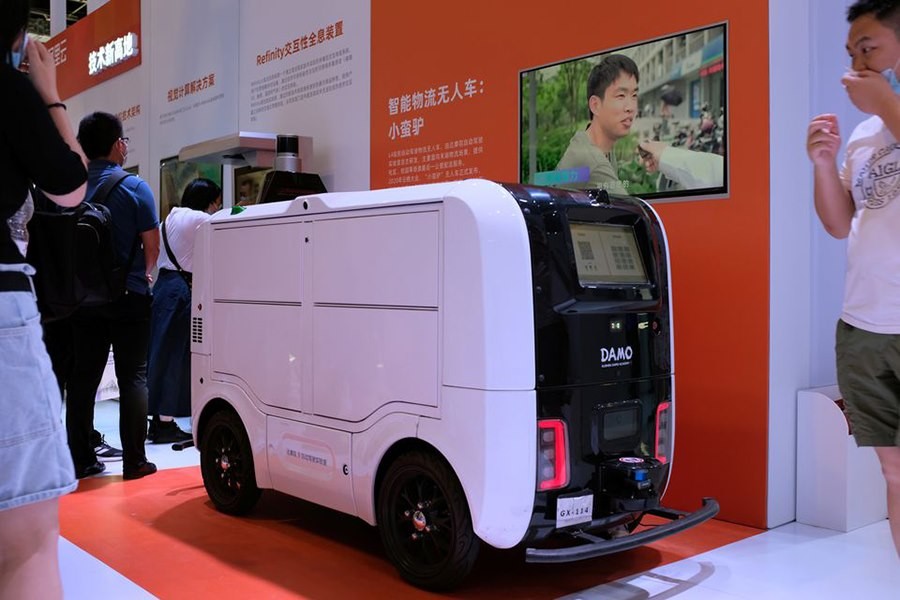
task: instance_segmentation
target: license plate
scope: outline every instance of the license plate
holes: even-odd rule
[[[575,497],[561,497],[557,499],[556,527],[561,528],[591,521],[593,508],[593,495],[589,494]]]

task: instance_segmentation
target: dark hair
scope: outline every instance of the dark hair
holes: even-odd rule
[[[122,124],[118,117],[109,113],[101,112],[94,112],[82,118],[79,125],[77,138],[88,160],[109,156],[116,141],[122,137],[123,131]]]
[[[196,178],[187,185],[183,193],[181,200],[181,206],[192,210],[205,211],[221,196],[222,191],[219,185],[207,178]]]
[[[847,20],[850,24],[862,16],[871,14],[880,22],[887,27],[893,29],[896,37],[900,40],[900,1],[896,0],[859,0],[847,9]]]
[[[596,65],[592,69],[587,80],[587,95],[589,118],[593,117],[589,105],[591,96],[597,96],[602,99],[608,87],[623,73],[633,76],[639,82],[639,72],[636,63],[630,58],[624,55],[613,54],[605,57]]]
[[[12,46],[17,36],[24,31],[27,25],[30,12],[30,0],[0,0],[0,56],[2,56],[3,62],[7,62],[11,59]]]

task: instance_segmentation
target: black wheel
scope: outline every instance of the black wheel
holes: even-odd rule
[[[256,484],[252,453],[248,437],[238,415],[229,410],[223,410],[213,415],[202,432],[199,449],[202,478],[208,495],[217,509],[222,512],[235,515],[245,514],[254,506],[260,495],[260,491]]]
[[[404,579],[417,586],[432,590],[444,590],[455,586],[471,571],[478,554],[480,542],[473,532],[471,517],[462,487],[449,465],[437,455],[421,451],[415,451],[401,456],[389,467],[379,490],[377,512],[379,530],[387,555]]]

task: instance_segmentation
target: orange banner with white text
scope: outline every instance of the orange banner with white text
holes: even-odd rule
[[[141,0],[111,0],[45,43],[56,61],[58,86],[61,98],[66,99],[125,72],[141,64]]]
[[[759,527],[766,524],[767,482],[769,279],[769,155],[768,2],[734,3],[717,0],[648,0],[639,6],[578,0],[566,3],[526,0],[514,4],[460,0],[451,6],[407,0],[372,3],[371,188],[383,188],[479,177],[505,182],[520,181],[520,149],[528,124],[521,115],[522,71],[668,37],[688,43],[681,69],[698,73],[679,110],[696,110],[698,123],[705,108],[689,98],[729,98],[722,124],[728,127],[728,194],[721,198],[655,204],[668,231],[674,292],[677,411],[676,462],[666,503],[682,509],[697,508],[702,494],[717,497],[722,507],[720,518]],[[724,23],[728,31],[728,78],[722,76],[721,48],[711,34],[685,34]],[[723,334],[725,323],[735,326],[733,335]],[[656,75],[669,75],[659,63]],[[653,115],[656,105],[640,108]],[[649,84],[650,74],[640,84]]]

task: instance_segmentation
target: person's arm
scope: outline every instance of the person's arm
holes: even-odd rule
[[[68,146],[79,155],[86,167],[88,162],[78,141],[60,99],[57,85],[55,64],[52,56],[43,44],[33,39],[27,48],[28,58],[28,73],[31,80],[50,112],[51,117],[61,136]]]
[[[814,203],[817,214],[827,233],[838,239],[846,238],[849,234],[854,211],[853,199],[841,181],[836,164],[836,157],[841,142],[836,115],[824,114],[813,118],[808,127],[807,152],[814,166]]]
[[[152,273],[154,268],[157,264],[160,250],[160,231],[157,227],[153,229],[141,232],[140,236],[143,248],[146,270],[145,275],[148,283],[152,283]]]
[[[646,170],[650,173],[660,172],[667,178],[679,184],[686,189],[697,189],[719,187],[724,184],[724,157],[715,153],[694,151],[672,146],[664,142],[654,141],[643,141],[639,145]]]
[[[60,105],[60,98],[57,87],[55,63],[52,56],[43,44],[32,38],[27,48],[28,62],[28,75],[42,100],[48,108],[52,120],[63,140],[73,152],[77,153],[85,167],[87,160],[77,139],[67,115],[65,108]],[[76,189],[64,194],[56,194],[43,190],[46,196],[59,205],[69,207],[78,205],[84,197],[87,188],[86,182]]]
[[[87,183],[84,183],[74,190],[66,194],[58,195],[42,190],[45,195],[55,203],[60,206],[67,207],[73,207],[79,205],[84,198],[87,187]]]
[[[136,224],[137,230],[141,232],[140,236],[143,247],[145,263],[145,274],[147,282],[152,284],[152,274],[157,264],[160,252],[160,225],[157,215],[154,198],[148,184],[138,177],[134,177],[137,183],[132,192],[137,202],[137,209]],[[125,182],[132,182],[133,178],[127,178]]]

